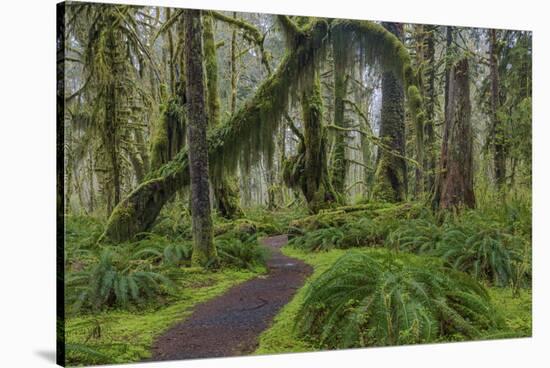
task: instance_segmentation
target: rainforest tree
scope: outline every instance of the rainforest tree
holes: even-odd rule
[[[193,262],[204,266],[216,258],[216,249],[213,243],[213,234],[209,192],[208,149],[206,134],[208,120],[206,110],[203,59],[203,28],[201,10],[186,10],[184,14],[184,27],[185,43],[189,50],[185,54],[186,92],[188,131],[189,163],[189,176],[191,196],[191,206],[193,237]]]
[[[438,183],[434,198],[435,204],[441,209],[446,209],[466,207],[471,208],[475,207],[475,198],[473,184],[473,141],[471,121],[471,113],[469,67],[468,58],[463,58],[452,67],[449,77],[448,96],[444,129],[443,133]]]

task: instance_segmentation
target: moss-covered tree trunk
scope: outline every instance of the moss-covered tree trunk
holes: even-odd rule
[[[425,25],[424,50],[424,60],[425,64],[424,71],[424,81],[423,88],[424,92],[425,120],[424,128],[425,148],[424,163],[425,177],[425,187],[428,192],[433,193],[435,180],[436,156],[435,131],[435,109],[437,96],[435,87],[436,75],[435,52],[435,33],[438,26]]]
[[[109,48],[107,55],[107,61],[110,71],[106,87],[104,101],[105,101],[103,135],[104,133],[104,147],[107,152],[107,160],[109,164],[111,185],[108,185],[113,189],[108,191],[107,200],[107,210],[109,214],[119,202],[121,197],[121,171],[119,153],[119,108],[118,103],[120,103],[122,98],[121,93],[123,88],[119,85],[122,72],[120,63],[123,56],[119,55],[120,43],[120,32],[113,28],[107,34],[107,38],[106,42]],[[115,23],[114,19],[109,22]]]
[[[404,88],[400,79],[392,72],[384,72],[382,78],[382,105],[380,129],[380,138],[384,144],[390,148],[390,150],[378,150],[377,167],[375,174],[375,181],[373,192],[374,197],[381,200],[392,202],[396,202],[405,200],[407,192],[407,175],[406,162],[404,158],[405,150],[405,123],[404,100]],[[394,34],[401,40],[403,36],[403,29],[401,24],[395,23],[383,23],[384,27]]]
[[[220,100],[218,90],[218,74],[216,48],[213,26],[213,21],[211,16],[204,16],[204,51],[206,71],[207,89],[207,102],[209,123],[211,127],[216,127],[220,125]],[[221,216],[230,219],[242,217],[243,213],[239,205],[239,193],[235,178],[222,171],[220,177],[212,176],[211,180],[214,194],[214,203]]]
[[[150,166],[151,170],[156,170],[173,159],[181,149],[185,146],[186,128],[186,121],[184,109],[183,99],[179,97],[174,98],[170,98],[162,91],[163,100],[165,100],[160,107],[160,117],[154,128],[151,145]],[[184,94],[183,89],[177,93]]]
[[[203,267],[217,258],[216,249],[213,242],[213,229],[211,213],[209,190],[208,147],[206,135],[208,120],[206,111],[203,60],[202,20],[200,10],[186,10],[184,14],[185,32],[185,42],[187,49],[185,58],[187,117],[187,125],[189,154],[189,173],[190,179],[193,246],[192,262]]]
[[[327,164],[326,140],[325,131],[322,124],[322,102],[320,82],[316,72],[311,85],[305,88],[302,95],[302,109],[304,129],[304,170],[303,175],[302,190],[308,204],[309,210],[314,213],[336,201],[336,197],[329,178]]]
[[[333,51],[334,69],[333,73],[334,79],[333,85],[334,89],[334,116],[333,123],[335,126],[344,128],[346,127],[344,114],[345,110],[344,101],[346,97],[348,80],[346,76],[346,62],[348,50],[343,49],[342,45],[343,41],[338,37],[333,38]],[[347,131],[339,129],[336,133],[332,162],[332,168],[331,177],[334,190],[337,193],[340,200],[344,201],[346,193],[346,180],[348,169],[348,161],[346,158],[346,147]]]
[[[424,121],[418,120],[415,126],[415,145],[416,161],[420,164],[415,167],[414,197],[418,198],[422,197],[425,191],[424,166],[425,147],[424,128]],[[426,81],[425,74],[426,65],[425,44],[424,40],[426,36],[426,26],[418,24],[413,26],[414,28],[413,34],[415,41],[415,66],[419,75],[420,89],[424,101],[426,101],[426,89],[425,85]]]
[[[463,207],[473,208],[475,204],[475,199],[473,187],[473,175],[472,136],[469,70],[468,60],[464,58],[457,63],[451,70],[449,77],[447,114],[444,127],[438,180],[434,200],[435,207],[441,209],[459,209]]]

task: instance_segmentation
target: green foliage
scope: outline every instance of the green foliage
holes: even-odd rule
[[[289,245],[299,249],[311,251],[324,251],[337,248],[344,249],[355,247],[369,247],[382,245],[393,222],[385,218],[377,218],[373,219],[365,218],[359,218],[347,223],[340,227],[328,227],[308,232],[303,233],[299,236],[293,238],[289,241]]]
[[[261,247],[257,240],[257,235],[253,234],[242,240],[230,233],[216,238],[215,242],[218,254],[220,264],[227,267],[233,267],[252,270],[258,267],[264,266],[267,256],[265,248]]]
[[[466,272],[479,279],[501,286],[528,287],[530,282],[531,255],[530,226],[530,207],[519,200],[497,208],[488,208],[466,211],[458,215],[448,214],[440,220],[427,209],[420,209],[415,206],[389,205],[378,207],[373,204],[367,206],[344,207],[293,222],[290,231],[293,236],[289,243],[295,248],[310,251],[325,251],[336,248],[369,247],[384,246],[395,250],[439,256],[449,265],[458,270]]]
[[[72,310],[76,312],[83,308],[95,311],[102,309],[116,306],[125,308],[131,305],[140,305],[153,299],[157,300],[161,296],[174,291],[174,285],[170,279],[153,268],[151,264],[143,259],[155,254],[154,250],[142,250],[133,254],[123,251],[106,248],[101,252],[96,263],[83,270],[68,274],[66,280],[67,299],[72,305]]]
[[[521,262],[525,248],[525,239],[507,232],[496,223],[484,220],[476,216],[464,217],[456,224],[447,226],[442,240],[435,249],[435,253],[456,269],[467,272],[480,279],[484,279],[496,285],[507,286],[515,281],[522,282],[522,280],[514,280],[514,277],[519,276],[516,269]]]
[[[438,226],[434,221],[421,218],[419,219],[404,220],[397,222],[395,229],[388,235],[387,244],[390,248],[402,250],[415,253],[425,253],[433,251],[444,235],[444,231],[442,227]]]
[[[172,325],[185,319],[191,314],[195,306],[212,298],[220,295],[233,286],[257,276],[257,272],[229,269],[223,269],[213,272],[199,268],[179,268],[180,277],[176,281],[178,285],[178,292],[168,305],[144,305],[138,312],[120,309],[110,309],[91,315],[68,316],[66,322],[66,336],[67,346],[76,347],[67,351],[67,365],[75,366],[97,364],[107,364],[137,362],[150,358],[153,340],[160,334]]]
[[[344,348],[433,342],[456,335],[471,338],[478,337],[482,332],[500,324],[485,288],[467,275],[444,268],[436,261],[409,255],[397,255],[387,252],[348,252],[310,285],[298,316],[297,327],[302,334],[318,341],[323,348]]]

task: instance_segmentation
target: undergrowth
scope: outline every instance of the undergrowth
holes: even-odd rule
[[[466,274],[446,269],[432,259],[403,254],[399,255],[385,251],[372,251],[368,253],[349,252],[334,263],[332,267],[311,283],[298,314],[297,327],[301,333],[316,342],[322,348],[341,348],[396,345],[432,342],[457,335],[457,339],[479,337],[482,332],[502,324],[485,288]]]
[[[293,236],[288,244],[298,249],[309,251],[325,251],[333,249],[346,249],[356,247],[384,247],[398,251],[439,257],[445,261],[447,265],[498,286],[511,286],[516,289],[530,286],[531,278],[531,243],[530,220],[524,220],[531,215],[528,206],[513,203],[510,205],[465,211],[459,214],[449,213],[439,217],[428,210],[420,210],[415,206],[404,207],[403,205],[378,207],[373,204],[366,213],[363,206],[360,211],[346,212],[341,210],[333,212],[337,220],[329,221],[325,213],[301,223],[306,227],[296,227],[296,222],[292,230]],[[313,226],[315,230],[306,230]]]
[[[324,252],[312,252],[300,250],[292,247],[283,247],[283,253],[288,256],[301,259],[314,267],[314,273],[298,291],[294,297],[279,313],[275,318],[272,326],[261,334],[259,341],[259,347],[254,354],[271,354],[287,352],[319,351],[319,346],[315,342],[302,335],[298,329],[294,328],[296,319],[300,316],[300,311],[309,286],[314,282],[339,259],[350,250],[335,249]],[[502,324],[480,332],[476,339],[487,339],[521,337],[531,336],[531,293],[529,289],[521,290],[519,297],[515,296],[512,288],[489,287],[488,292],[493,306],[496,310],[495,314],[501,317]],[[441,337],[437,342],[462,340],[464,337],[458,334]],[[384,252],[384,250],[374,250],[365,248],[352,251],[369,255],[373,252]]]

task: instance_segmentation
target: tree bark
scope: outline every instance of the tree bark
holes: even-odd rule
[[[380,132],[380,139],[395,152],[402,156],[405,154],[405,130],[404,91],[403,84],[393,72],[384,72],[382,78],[382,106]],[[397,202],[405,200],[407,192],[407,178],[406,161],[402,158],[387,152],[384,150],[378,150],[377,169],[375,175],[375,184],[373,190],[375,198],[386,201],[393,202]],[[384,27],[394,34],[401,40],[403,36],[403,29],[401,24],[395,23],[383,23]]]
[[[334,112],[333,125],[346,128],[344,112],[345,111],[344,100],[346,98],[348,81],[346,77],[346,50],[342,49],[343,40],[338,38],[333,39],[334,79]],[[331,179],[334,190],[338,195],[340,200],[344,201],[346,194],[346,178],[349,164],[346,158],[346,148],[347,131],[337,131],[336,133],[334,150],[332,160],[332,171]]]
[[[185,32],[185,43],[187,47],[185,58],[187,117],[188,144],[189,150],[189,171],[191,194],[191,203],[193,246],[192,263],[204,266],[217,258],[216,249],[213,242],[213,227],[212,223],[209,190],[208,149],[206,134],[208,122],[205,103],[205,93],[203,63],[202,22],[200,10],[186,10],[184,14]]]
[[[435,55],[435,32],[438,26],[425,26],[426,35],[424,40],[425,44],[424,53],[425,51],[424,59],[426,63],[425,72],[424,92],[425,110],[425,123],[424,127],[425,147],[426,151],[424,164],[425,176],[425,186],[428,192],[433,193],[434,191],[436,160],[435,133],[435,107],[437,97],[435,87],[436,74]]]
[[[237,68],[236,61],[237,43],[236,30],[234,27],[232,31],[231,42],[231,47],[230,51],[231,55],[231,95],[230,110],[232,116],[236,110],[237,90]],[[236,19],[237,17],[236,12],[233,12],[233,18]]]
[[[335,195],[329,180],[326,158],[326,139],[322,123],[322,102],[319,78],[315,76],[311,86],[305,90],[302,95],[302,108],[304,127],[305,157],[304,168],[304,194],[311,212],[315,213],[335,200]]]
[[[491,89],[491,109],[492,131],[492,137],[494,153],[494,168],[496,184],[500,187],[502,187],[506,180],[506,159],[504,143],[505,134],[503,131],[502,123],[499,118],[498,113],[500,106],[500,89],[498,57],[497,32],[494,28],[488,31],[490,36],[490,56],[489,54]]]
[[[449,77],[447,114],[444,127],[438,183],[433,201],[438,209],[459,209],[463,207],[475,208],[475,198],[473,188],[473,165],[472,144],[471,110],[469,80],[469,68],[468,61],[465,57],[457,63],[451,70]]]
[[[221,122],[220,117],[220,100],[218,90],[218,73],[216,47],[214,35],[212,16],[204,16],[204,52],[206,69],[207,91],[207,102],[209,124],[211,128],[219,126]],[[219,213],[225,218],[232,219],[242,217],[243,213],[239,205],[239,192],[237,187],[234,183],[235,179],[231,177],[226,173],[222,172],[220,177],[213,176],[211,179],[214,195],[214,202]]]

